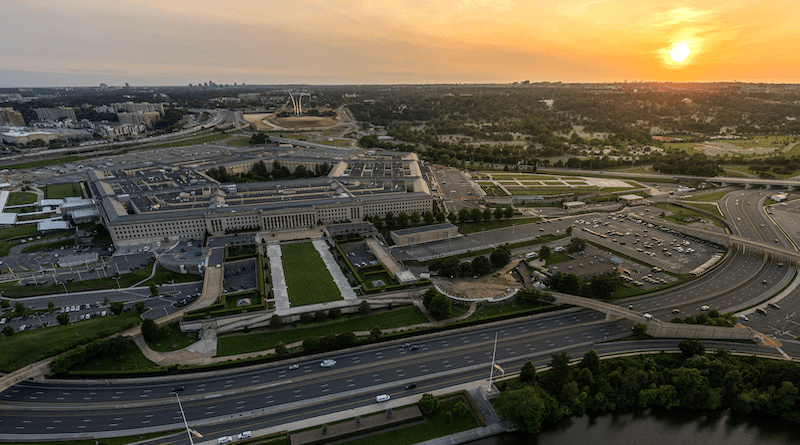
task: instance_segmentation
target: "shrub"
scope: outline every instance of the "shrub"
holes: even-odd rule
[[[300,322],[303,323],[309,323],[313,322],[314,318],[313,318],[312,314],[308,313],[302,313],[300,316]]]
[[[333,308],[328,311],[328,316],[331,320],[335,320],[341,317],[342,315],[342,311],[338,308]]]
[[[434,412],[438,409],[439,405],[439,399],[431,394],[425,393],[422,397],[419,403],[420,410],[425,414],[428,415]]]
[[[464,401],[460,400],[453,406],[453,412],[457,417],[461,417],[465,415],[469,410],[468,407]]]
[[[446,425],[450,425],[452,422],[453,415],[450,411],[446,411],[444,416],[443,419],[443,420]]]
[[[369,315],[371,311],[371,307],[367,301],[362,301],[360,305],[359,306],[358,313],[363,316]]]
[[[282,326],[283,322],[282,318],[278,315],[274,313],[270,319],[270,327],[278,328]]]

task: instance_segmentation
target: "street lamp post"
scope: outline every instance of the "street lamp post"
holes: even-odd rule
[[[181,402],[180,401],[179,396],[176,392],[176,396],[179,406],[184,422],[190,442],[191,445],[194,445],[191,432],[188,426],[188,423],[186,419],[185,414],[182,408]]]
[[[495,365],[496,350],[497,338],[498,335],[496,331],[496,333],[491,364],[490,375],[489,384],[487,390],[487,392],[492,392],[492,385],[493,373]]]

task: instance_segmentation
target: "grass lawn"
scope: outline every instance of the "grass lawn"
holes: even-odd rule
[[[135,371],[144,372],[148,370],[155,371],[161,369],[161,367],[147,359],[141,351],[135,344],[132,339],[128,339],[128,347],[123,353],[112,355],[102,355],[88,359],[82,363],[74,365],[70,370],[68,374],[79,375],[88,373],[93,374],[110,373],[122,371]]]
[[[712,214],[720,218],[723,218],[723,215],[719,211],[718,207],[716,205],[708,203],[686,203],[686,204],[699,209],[703,210]],[[716,221],[715,224],[716,226]]]
[[[325,265],[312,243],[301,243],[282,245],[282,260],[289,299],[293,307],[340,300],[341,294]]]
[[[512,302],[504,305],[494,306],[484,306],[471,315],[467,320],[470,322],[478,320],[490,319],[502,316],[507,316],[511,314],[514,314],[530,312],[534,313],[549,310],[556,307],[546,303],[536,302]]]
[[[199,340],[198,332],[182,332],[177,323],[172,323],[161,328],[167,333],[161,338],[155,342],[147,342],[148,346],[155,351],[164,352],[173,351],[185,348]]]
[[[552,252],[546,261],[545,267],[550,267],[551,265],[571,260],[574,259],[567,254],[563,252]]]
[[[537,217],[530,218],[508,219],[466,223],[458,223],[459,233],[464,234],[476,233],[481,231],[481,229],[490,230],[508,227],[515,225],[520,225],[533,223],[541,220],[543,218]]]
[[[7,205],[11,206],[15,205],[32,204],[36,202],[37,198],[37,194],[30,192],[11,192],[8,197]]]
[[[85,159],[84,157],[76,156],[69,156],[65,157],[60,157],[56,158],[22,163],[6,165],[5,168],[11,170],[15,169],[34,168],[51,165],[65,163]]]
[[[694,195],[688,198],[681,198],[682,201],[703,202],[711,202],[718,201],[724,198],[728,194],[733,192],[728,190],[726,191],[719,191],[711,193],[699,194]]]
[[[217,356],[223,356],[258,351],[272,348],[279,342],[286,344],[312,337],[317,337],[333,335],[344,332],[367,331],[378,325],[381,329],[387,329],[423,323],[428,321],[419,309],[413,306],[390,310],[363,317],[348,319],[342,319],[304,328],[288,329],[276,331],[229,335],[218,337]]]
[[[248,146],[249,144],[249,138],[235,138],[237,139],[233,139],[226,141],[226,145],[237,146],[237,147]]]
[[[452,411],[457,399],[441,401],[437,411],[427,416],[425,423],[398,429],[345,442],[346,445],[371,445],[375,444],[388,445],[408,445],[476,428],[480,426],[469,412],[462,417],[453,416],[451,425],[445,424],[444,419],[446,411]]]
[[[176,283],[184,283],[204,280],[202,276],[190,274],[182,274],[170,271],[160,266],[158,266],[154,275],[151,279],[142,284],[142,286],[149,286],[150,283],[160,285],[169,283],[172,279]],[[150,270],[148,266],[144,269]],[[164,290],[169,292],[169,289]]]
[[[694,218],[695,222],[702,218],[703,219],[709,219],[716,225],[720,227],[725,227],[723,223],[713,218],[708,218],[708,217],[690,209],[684,208],[669,204],[654,204],[653,206],[672,212],[672,215],[666,215],[666,219],[673,222],[684,225],[689,224],[689,222],[684,222],[684,219],[689,218]]]
[[[237,245],[227,246],[225,249],[225,261],[244,259],[248,258],[252,258],[256,256],[256,244],[247,244],[245,245]]]
[[[228,139],[230,136],[227,134],[215,134],[207,136],[184,140],[152,146],[148,146],[147,149],[158,148],[164,148],[177,147],[202,144],[206,142],[213,142]]]
[[[0,356],[0,369],[4,372],[10,372],[45,358],[50,357],[78,346],[87,343],[92,340],[114,334],[140,323],[141,319],[137,313],[129,312],[116,316],[111,316],[77,322],[66,326],[56,325],[15,334],[11,337],[1,336],[0,341],[0,348],[3,352]]]
[[[66,239],[47,243],[35,244],[24,247],[21,252],[24,253],[29,253],[41,251],[47,248],[51,250],[58,250],[62,247],[71,247],[75,245],[75,239]]]
[[[82,197],[82,191],[80,185],[76,183],[69,183],[67,184],[57,184],[45,186],[43,190],[45,199],[56,199],[70,197]]]
[[[23,226],[17,226],[8,228],[0,229],[0,240],[7,240],[13,238],[25,236],[33,236],[38,234],[38,228],[34,225],[27,225]]]

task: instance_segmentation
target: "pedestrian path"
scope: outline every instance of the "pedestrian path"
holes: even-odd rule
[[[271,280],[275,302],[276,313],[280,313],[286,311],[290,308],[290,302],[288,296],[288,291],[285,280],[282,261],[282,253],[280,245],[276,242],[272,242],[267,245],[267,253],[269,260],[271,275]]]
[[[358,299],[355,293],[352,289],[347,279],[344,275],[338,264],[331,254],[327,243],[321,238],[317,238],[312,240],[313,245],[320,255],[327,268],[340,291],[342,298],[347,301],[354,301]]]

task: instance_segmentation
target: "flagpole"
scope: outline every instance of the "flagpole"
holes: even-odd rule
[[[179,398],[179,396],[176,392],[176,397],[179,404],[179,407],[184,421],[191,445],[194,445],[191,432],[190,432],[186,418]]]
[[[492,392],[492,383],[494,367],[496,352],[497,337],[498,335],[496,331],[496,333],[494,345],[492,359],[490,374],[489,384],[487,390],[488,393]]]

